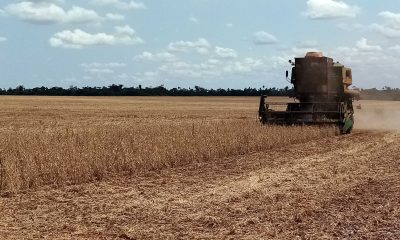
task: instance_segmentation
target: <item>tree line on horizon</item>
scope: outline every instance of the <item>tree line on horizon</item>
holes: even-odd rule
[[[271,87],[273,88],[259,88],[229,89],[231,88],[224,89],[220,88],[216,89],[207,89],[196,85],[194,88],[183,88],[179,87],[175,88],[167,89],[163,85],[154,87],[143,87],[140,85],[136,87],[126,87],[122,85],[113,84],[106,87],[80,87],[72,86],[68,88],[56,87],[46,87],[26,88],[20,85],[15,88],[0,89],[0,95],[25,95],[48,96],[258,96],[262,95],[275,96],[294,96],[294,89],[289,87],[279,88]],[[361,89],[361,99],[382,100],[393,100],[400,101],[400,88],[395,88],[385,87],[381,89],[371,88],[373,89]]]
[[[49,88],[43,86],[29,89],[22,86],[17,86],[16,88],[0,89],[0,95],[27,95],[50,96],[259,96],[262,94],[266,94],[272,96],[288,96],[293,94],[293,89],[288,87],[282,88],[258,88],[230,89],[231,88],[225,89],[220,88],[218,89],[207,89],[196,85],[194,88],[182,88],[180,87],[168,89],[162,85],[154,87],[143,87],[140,85],[136,87],[127,87],[120,85],[113,84],[107,87],[80,87],[72,86],[68,88],[54,87]]]

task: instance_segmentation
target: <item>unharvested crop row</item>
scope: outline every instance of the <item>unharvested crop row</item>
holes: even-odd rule
[[[334,130],[324,128],[298,127],[260,126],[257,122],[248,120],[198,121],[194,120],[182,122],[162,122],[155,124],[140,124],[128,123],[121,125],[97,126],[86,127],[64,126],[53,128],[4,130],[0,141],[0,191],[15,191],[34,188],[45,185],[54,185],[75,184],[99,180],[114,175],[133,174],[200,161],[209,161],[215,159],[269,149],[275,147],[334,134]]]

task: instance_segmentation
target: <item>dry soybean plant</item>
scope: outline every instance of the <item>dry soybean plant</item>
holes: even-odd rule
[[[0,118],[0,137],[1,183],[0,187],[2,191],[17,191],[25,189],[34,189],[41,186],[50,185],[58,186],[96,181],[116,175],[130,175],[197,162],[206,161],[267,150],[312,139],[333,135],[335,131],[329,128],[266,126],[262,126],[253,118],[256,107],[257,99],[253,98],[83,98],[11,98],[0,98],[1,111],[9,118]]]
[[[261,126],[257,123],[247,120],[238,120],[226,121],[197,121],[161,123],[145,125],[128,124],[120,126],[101,126],[77,129],[65,127],[40,131],[10,131],[2,135],[2,144],[6,150],[1,153],[0,158],[2,162],[1,187],[9,191],[33,188],[44,185],[52,185],[74,184],[103,179],[108,176],[124,174],[134,174],[201,161],[206,161],[279,147],[312,139],[323,137],[333,132],[327,129],[302,127]]]

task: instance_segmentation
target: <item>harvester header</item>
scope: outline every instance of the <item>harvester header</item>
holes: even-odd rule
[[[267,96],[263,95],[260,100],[259,115],[260,121],[265,124],[336,124],[342,133],[350,133],[354,124],[354,120],[353,99],[359,97],[359,93],[348,88],[352,85],[352,74],[351,69],[346,67],[338,62],[334,62],[332,58],[326,57],[320,52],[308,52],[304,58],[295,58],[295,62],[289,61],[292,65],[291,82],[294,87],[294,98],[293,102],[287,103],[277,103],[267,102]],[[289,77],[288,71],[285,76]]]

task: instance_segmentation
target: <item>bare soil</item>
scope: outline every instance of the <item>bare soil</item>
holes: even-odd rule
[[[195,163],[176,168],[149,172],[143,175],[111,178],[100,182],[56,188],[49,187],[34,191],[16,194],[4,194],[0,199],[0,239],[400,239],[400,134],[395,132],[357,130],[353,134],[291,145],[277,149],[207,162]]]

